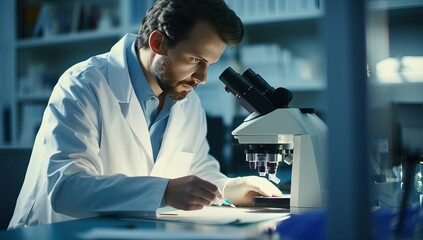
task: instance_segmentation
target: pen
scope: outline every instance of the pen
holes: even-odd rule
[[[220,203],[223,204],[227,205],[231,207],[236,208],[236,207],[233,203],[226,199],[222,198],[221,200],[220,198]]]

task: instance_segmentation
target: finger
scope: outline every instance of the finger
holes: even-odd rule
[[[221,202],[220,199],[216,198],[216,199],[212,201],[211,205],[213,205],[222,206],[223,204],[222,200]]]
[[[220,199],[223,197],[218,188],[213,184],[209,182],[202,180],[202,181],[198,183],[199,187],[203,190],[202,195],[207,199],[211,201],[215,201],[216,199]]]
[[[188,204],[187,204],[180,208],[179,209],[186,211],[199,210],[203,208],[204,206],[204,205],[192,203]]]
[[[281,191],[275,186],[274,185],[269,183],[270,184],[268,184],[264,186],[260,187],[261,190],[267,194],[267,196],[270,196],[279,197],[283,195]]]
[[[216,195],[216,198],[219,199],[223,198],[223,196],[221,192],[219,190]]]
[[[219,190],[218,190],[217,186],[216,186],[213,184],[207,181],[200,179],[199,180],[198,186],[199,186],[206,191],[214,194],[215,195],[220,194]]]
[[[273,192],[272,195],[272,196],[276,197],[280,197],[283,196],[283,193],[280,191],[281,190],[275,187],[272,192]]]
[[[271,194],[271,196],[279,197],[283,195],[283,194],[278,187],[274,185],[274,184],[267,180],[266,179],[266,184],[264,185],[267,190],[268,188],[268,190]]]
[[[190,205],[196,205],[207,206],[211,205],[212,201],[213,200],[209,200],[201,197],[195,197],[190,200]]]
[[[199,210],[204,208],[204,205],[198,204],[192,204],[194,205],[190,205],[187,209],[183,209],[187,211]]]
[[[281,196],[283,195],[281,191],[274,185],[272,183],[265,179],[266,180],[264,184],[260,186],[260,190],[261,189],[265,192],[270,196]]]
[[[214,193],[212,193],[201,188],[199,188],[194,194],[199,197],[204,199],[210,202],[214,201],[217,197],[218,199],[218,194]]]
[[[209,205],[218,198],[217,194],[213,193],[210,192],[196,186],[195,188],[191,189],[187,195],[185,196],[189,197],[189,199],[190,203],[194,203],[204,205]]]
[[[254,180],[250,181],[248,181],[249,189],[252,191],[254,191],[262,195],[267,197],[276,196],[282,196],[282,192],[275,186],[266,179],[264,178],[255,178]]]
[[[272,193],[261,188],[257,186],[251,186],[250,191],[253,191],[257,193],[262,196],[269,197],[273,196],[272,195]]]

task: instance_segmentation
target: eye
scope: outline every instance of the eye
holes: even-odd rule
[[[201,58],[191,57],[191,61],[197,63],[197,62],[201,62],[203,60],[199,59]]]

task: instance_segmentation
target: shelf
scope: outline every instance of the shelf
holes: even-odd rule
[[[376,86],[380,87],[387,86],[407,86],[418,87],[422,87],[423,85],[423,79],[420,80],[422,81],[402,81],[400,82],[395,79],[385,79],[384,82],[383,82],[379,80],[371,80],[370,83],[371,86]]]
[[[278,15],[264,15],[245,18],[241,18],[245,26],[255,25],[258,24],[277,23],[286,22],[307,20],[318,19],[324,16],[323,10],[319,9],[312,10],[308,10],[305,12],[297,13],[299,12],[288,12]],[[384,1],[368,1],[368,9],[371,11],[382,11],[393,10],[410,9],[418,7],[423,7],[423,1],[419,0],[386,0]]]
[[[277,23],[286,22],[307,20],[318,19],[324,16],[323,10],[319,9],[313,9],[303,12],[294,12],[294,11],[278,14],[280,15],[271,15],[267,14],[245,18],[241,17],[243,22],[247,27],[251,25],[270,23]],[[423,7],[423,1],[419,0],[395,0],[373,1],[368,0],[368,10],[373,11],[398,10],[405,9],[410,9],[418,7]]]
[[[297,92],[302,91],[319,91],[324,90],[326,89],[326,85],[324,82],[320,81],[300,81],[298,82],[289,82],[281,84],[281,86],[289,90],[294,92],[297,91]]]
[[[60,35],[49,37],[29,39],[18,40],[17,44],[17,48],[22,49],[36,47],[42,47],[54,45],[65,44],[69,44],[90,41],[94,41],[103,39],[116,38],[123,36],[120,28],[111,29],[106,31],[91,31],[72,33]]]
[[[367,5],[369,10],[374,11],[380,11],[405,9],[410,8],[423,7],[423,1],[419,0],[387,0],[381,1],[383,0],[378,0],[376,1],[367,1],[368,5]]]
[[[322,11],[318,9],[314,10],[308,10],[307,12],[297,13],[290,13],[288,12],[282,15],[273,16],[271,15],[267,15],[242,19],[243,23],[247,26],[252,25],[268,23],[274,23],[287,22],[301,20],[318,19],[322,17],[323,15]]]

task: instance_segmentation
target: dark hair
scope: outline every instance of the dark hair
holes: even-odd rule
[[[150,10],[147,13],[143,20],[138,34],[137,45],[138,48],[147,48],[149,36],[153,30],[158,30],[167,36],[168,40],[168,46],[172,47],[182,40],[186,39],[189,33],[197,22],[204,21],[212,25],[225,43],[229,45],[236,45],[242,40],[244,33],[244,26],[240,19],[233,10],[229,9],[224,0],[157,0]]]

